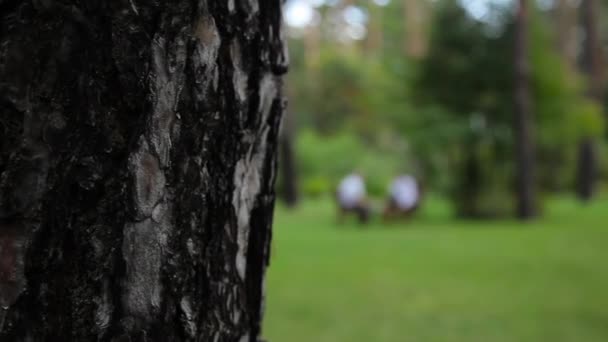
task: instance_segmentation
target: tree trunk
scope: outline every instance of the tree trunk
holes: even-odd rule
[[[537,215],[536,191],[535,186],[535,146],[533,136],[534,128],[532,114],[532,107],[530,91],[529,33],[529,12],[527,0],[519,0],[518,5],[516,23],[515,54],[515,117],[516,157],[516,180],[517,214],[519,218],[524,219],[532,218]]]
[[[583,66],[584,72],[589,76],[589,96],[596,101],[601,102],[603,98],[604,92],[605,77],[604,72],[604,59],[597,18],[600,17],[600,7],[595,0],[582,0],[583,24],[585,35],[583,54]]]
[[[596,2],[592,0],[584,0],[581,5],[585,36],[583,54],[583,70],[588,79],[588,89],[587,93],[590,99],[596,102],[601,107],[603,103],[604,81],[603,75],[601,47],[596,16],[599,10]],[[580,143],[579,149],[577,183],[577,192],[580,199],[584,201],[590,200],[593,196],[598,179],[598,158],[596,154],[596,140],[592,137],[585,137]]]
[[[578,56],[579,40],[578,34],[577,7],[571,0],[557,0],[555,11],[555,23],[557,34],[557,43],[558,49],[561,55],[568,64],[576,70]]]
[[[427,21],[428,17],[426,5],[423,1],[417,0],[403,0],[403,10],[404,38],[403,44],[406,56],[418,59],[422,58],[426,55],[428,47]]]
[[[46,1],[0,1],[0,341],[258,341],[262,315],[264,274],[268,263],[274,195],[273,190],[279,124],[284,105],[280,75],[286,71],[286,57],[281,35],[280,0],[218,1]]]
[[[293,147],[295,131],[293,113],[286,113],[284,118],[280,136],[280,165],[279,169],[281,174],[281,196],[285,204],[289,207],[295,207],[299,201],[297,169],[296,160],[296,155]]]
[[[466,155],[463,164],[461,173],[458,178],[460,182],[456,189],[455,196],[456,201],[457,215],[464,218],[480,218],[484,216],[479,205],[479,199],[482,188],[482,175],[480,161],[478,156],[476,143],[468,144],[465,150]]]
[[[381,55],[383,51],[384,40],[383,25],[383,17],[384,7],[377,6],[372,4],[369,9],[371,15],[370,15],[368,27],[368,34],[366,35],[365,46],[365,51],[371,54]]]
[[[590,200],[593,196],[597,176],[596,157],[597,159],[595,148],[596,145],[593,139],[587,138],[580,142],[578,156],[579,156],[577,174],[577,190],[579,197],[583,200]]]
[[[310,25],[306,29],[303,41],[305,49],[304,53],[305,65],[308,70],[313,71],[318,68],[320,59],[321,43],[321,30],[320,25]]]

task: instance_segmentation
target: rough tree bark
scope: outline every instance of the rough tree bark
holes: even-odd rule
[[[587,93],[590,99],[596,102],[599,106],[603,105],[604,82],[601,49],[602,49],[600,40],[597,20],[597,16],[600,9],[597,3],[593,0],[583,0],[581,5],[582,13],[582,22],[585,35],[583,54],[582,68],[588,79],[588,88]],[[597,143],[593,137],[585,137],[580,143],[579,147],[577,181],[577,193],[579,198],[584,201],[589,201],[593,196],[597,184],[599,172],[598,159],[596,148]]]
[[[281,0],[67,1],[1,1],[0,9],[0,341],[258,341],[262,316],[264,275],[269,256],[278,130],[284,105],[280,77],[288,65],[281,33]]]
[[[514,63],[515,67],[515,114],[514,127],[516,142],[516,182],[517,214],[519,218],[524,219],[532,218],[537,215],[537,210],[535,182],[535,147],[533,135],[534,129],[532,114],[532,107],[530,91],[529,33],[529,5],[527,0],[519,0],[517,6],[515,49]]]

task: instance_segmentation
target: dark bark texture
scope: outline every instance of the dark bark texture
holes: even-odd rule
[[[269,259],[279,125],[284,106],[280,75],[287,70],[287,56],[281,33],[281,0],[199,0],[149,1],[127,0],[100,1],[54,0],[28,1],[0,0],[0,341],[258,341],[262,316],[264,275]]]
[[[518,5],[516,23],[515,52],[514,60],[515,66],[515,125],[514,129],[516,138],[516,178],[517,216],[523,219],[531,218],[537,215],[535,175],[535,147],[533,135],[534,127],[532,112],[532,102],[530,88],[529,35],[529,5],[527,0],[519,0]]]

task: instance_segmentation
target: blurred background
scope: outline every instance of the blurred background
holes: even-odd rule
[[[291,65],[285,88],[290,102],[280,136],[280,163],[272,258],[267,281],[265,336],[272,341],[608,341],[608,72],[608,0],[287,0],[284,9],[285,29],[289,42]],[[416,208],[387,221],[394,178],[405,173],[417,180]],[[355,174],[364,182],[365,192],[361,198],[366,216],[341,204],[340,188],[347,176]]]

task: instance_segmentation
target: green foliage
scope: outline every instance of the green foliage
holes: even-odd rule
[[[442,149],[449,143],[452,153],[448,161],[449,167],[456,170],[451,187],[454,201],[461,214],[469,216],[491,216],[508,214],[512,209],[512,173],[514,156],[513,114],[514,78],[513,62],[514,34],[513,16],[510,9],[495,9],[498,20],[490,24],[478,21],[470,17],[463,8],[453,2],[447,2],[438,8],[429,56],[422,64],[417,80],[417,98],[422,105],[431,107],[436,118],[413,121],[413,127],[428,126],[426,133],[433,137],[439,137],[438,144],[426,141],[421,145]],[[585,98],[581,77],[568,67],[555,50],[553,37],[542,17],[537,12],[532,18],[530,41],[531,87],[539,162],[541,187],[546,190],[564,189],[570,185],[574,176],[574,161],[577,144],[583,136],[600,136],[603,125],[599,109]],[[451,127],[446,141],[446,126]]]
[[[386,65],[377,60],[368,59],[353,51],[336,51],[329,48],[324,50],[315,69],[305,74],[293,76],[294,88],[299,90],[295,102],[295,109],[304,123],[311,126],[323,134],[329,135],[344,129],[351,130],[364,139],[371,140],[375,139],[376,133],[384,130],[391,125],[385,118],[404,112],[405,100],[401,92],[403,80],[391,75]]]
[[[471,17],[458,1],[441,1],[428,4],[435,15],[431,26],[430,49],[426,58],[420,61],[413,61],[403,56],[403,2],[393,1],[385,7],[375,7],[367,13],[373,16],[381,14],[384,39],[381,50],[369,51],[364,41],[344,44],[332,38],[331,13],[337,13],[336,8],[328,3],[319,10],[325,21],[319,28],[321,48],[317,57],[307,51],[303,40],[295,39],[290,44],[292,60],[288,83],[291,110],[295,112],[301,137],[297,138],[304,194],[315,195],[331,192],[341,177],[355,169],[366,172],[371,193],[383,196],[388,179],[403,169],[424,178],[427,187],[450,197],[461,214],[486,217],[505,216],[513,212],[514,108],[514,23],[511,4],[496,5],[491,15],[492,21],[480,21]],[[603,135],[605,126],[600,108],[585,97],[585,79],[563,61],[555,47],[555,38],[547,21],[548,13],[532,11],[530,41],[531,86],[538,162],[539,188],[546,192],[570,190],[574,182],[577,148],[580,137]],[[356,5],[366,9],[375,4],[358,0]]]
[[[570,68],[564,60],[557,55],[552,44],[554,38],[543,19],[537,14],[534,18],[531,34],[532,40],[530,57],[532,66],[531,74],[534,103],[534,111],[537,123],[537,134],[538,154],[541,186],[548,190],[561,190],[570,188],[574,184],[576,159],[579,143],[583,137],[599,137],[603,134],[604,122],[600,107],[588,99],[585,95],[585,84],[582,76]]]
[[[406,155],[400,155],[398,151],[380,150],[364,143],[353,134],[344,132],[330,136],[321,136],[307,129],[299,134],[296,146],[303,192],[308,195],[315,196],[322,194],[331,194],[342,177],[355,170],[362,173],[365,177],[369,194],[376,196],[385,196],[387,186],[391,179],[399,170],[403,170],[407,164],[405,159]]]
[[[603,121],[600,108],[585,97],[585,85],[581,76],[570,68],[564,60],[557,55],[552,44],[554,39],[543,20],[537,15],[532,26],[531,62],[532,66],[531,75],[534,98],[534,111],[540,126],[538,140],[541,145],[550,145],[559,147],[578,142],[582,136],[600,136],[603,132]]]
[[[473,19],[456,2],[446,2],[440,7],[436,17],[429,55],[423,62],[416,83],[417,99],[422,106],[432,108],[433,118],[414,121],[414,127],[421,125],[428,127],[425,131],[430,137],[438,137],[437,141],[431,140],[423,143],[432,155],[447,151],[446,167],[453,171],[448,188],[458,213],[465,216],[495,216],[508,214],[510,207],[508,177],[499,177],[509,165],[512,140],[510,115],[513,89],[510,46],[503,31],[489,35],[487,25]]]
[[[449,113],[458,118],[466,120],[473,114],[481,115],[486,119],[491,118],[495,121],[500,118],[498,111],[502,111],[504,116],[504,100],[512,86],[510,69],[510,56],[507,52],[508,48],[502,40],[487,34],[485,25],[468,16],[464,9],[454,2],[446,2],[439,9],[434,23],[429,54],[422,64],[416,87],[416,99],[423,103],[438,104],[447,109]]]

